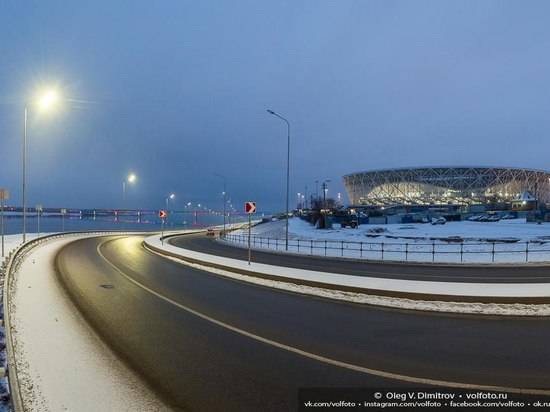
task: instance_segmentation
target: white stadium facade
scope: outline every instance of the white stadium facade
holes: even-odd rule
[[[379,206],[414,205],[422,206],[435,205],[468,205],[498,203],[509,204],[527,194],[542,203],[548,203],[550,199],[550,172],[524,168],[498,167],[424,167],[385,169],[353,173],[343,177],[344,183],[351,205]]]

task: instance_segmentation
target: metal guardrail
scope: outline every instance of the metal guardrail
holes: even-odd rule
[[[437,256],[451,256],[456,257],[456,262],[464,263],[468,256],[479,256],[486,257],[485,263],[494,263],[499,261],[498,256],[514,254],[523,255],[521,260],[525,262],[535,262],[531,256],[540,253],[548,253],[550,258],[550,241],[545,248],[546,242],[484,242],[461,242],[450,240],[446,242],[439,241],[425,242],[380,242],[333,240],[295,239],[289,239],[288,251],[316,256],[358,258],[368,260],[395,260],[396,255],[403,261],[411,261],[413,255],[427,256],[427,259],[416,261],[430,261],[434,263],[438,262]],[[285,239],[267,237],[251,235],[251,246],[254,248],[285,251]],[[248,245],[248,234],[226,234],[221,237],[225,240],[246,246]]]
[[[4,278],[2,299],[3,307],[3,317],[5,333],[7,362],[7,376],[10,394],[10,400],[13,412],[25,412],[24,408],[17,375],[17,365],[15,357],[11,320],[10,307],[10,291],[13,280],[13,273],[16,272],[24,257],[29,251],[38,245],[54,239],[72,235],[96,235],[119,234],[137,234],[142,232],[107,230],[109,231],[78,231],[58,233],[42,236],[31,240],[19,246],[10,252],[2,268]]]

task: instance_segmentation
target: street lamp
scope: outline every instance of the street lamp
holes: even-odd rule
[[[168,210],[169,201],[174,199],[176,194],[172,193],[165,199],[166,201],[166,208],[167,212]]]
[[[122,188],[123,204],[124,202],[123,206],[125,206],[126,192],[126,185],[127,183],[132,184],[136,183],[137,177],[134,173],[130,173],[125,180],[123,180],[122,184]]]
[[[222,191],[223,197],[223,204],[224,202],[223,209],[223,233],[225,236],[226,228],[226,202],[227,204],[226,195],[227,195],[226,186],[227,180],[225,176],[216,173],[215,175],[223,179],[223,193]]]
[[[323,193],[323,208],[326,209],[326,200],[328,192],[328,184],[330,181],[330,179],[326,179],[323,183],[322,185]]]
[[[275,116],[287,123],[287,171],[286,194],[286,218],[285,241],[285,250],[288,251],[288,239],[289,217],[289,190],[290,168],[290,124],[288,120],[272,110],[268,109],[267,110],[268,113]]]
[[[27,242],[26,241],[26,173],[27,151],[27,124],[28,112],[30,104],[27,102],[24,108],[24,124],[22,162],[22,198],[23,220],[23,243]],[[59,93],[54,89],[49,89],[40,94],[32,103],[35,104],[40,111],[47,111],[59,101]]]

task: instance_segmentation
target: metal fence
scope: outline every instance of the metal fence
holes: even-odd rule
[[[543,262],[550,261],[550,242],[538,241],[528,241],[511,243],[505,242],[435,242],[383,242],[301,239],[288,239],[288,252],[331,257],[343,257],[376,260],[410,261],[448,263],[496,263]],[[257,249],[268,249],[278,251],[285,251],[285,239],[266,237],[255,235],[250,236],[251,247]],[[228,234],[223,235],[224,240],[235,243],[244,247],[248,247],[248,234]]]

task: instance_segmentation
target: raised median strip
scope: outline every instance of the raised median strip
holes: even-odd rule
[[[470,309],[462,307],[458,310],[462,313],[481,313],[546,316],[550,314],[550,283],[477,283],[401,280],[321,272],[256,263],[249,265],[246,261],[228,258],[181,248],[164,241],[157,235],[149,237],[145,240],[146,247],[153,251],[211,271],[247,277],[251,280],[255,278],[273,282],[279,282],[317,289],[322,289],[352,296],[360,295],[380,298],[384,302],[376,303],[389,306],[429,309],[433,302],[443,302],[448,309],[450,303],[460,305],[469,305]],[[478,304],[495,306],[488,312],[479,306],[473,307]],[[395,304],[396,299],[400,300],[400,304]],[[411,303],[403,306],[403,302]],[[356,299],[351,301],[362,301]]]

